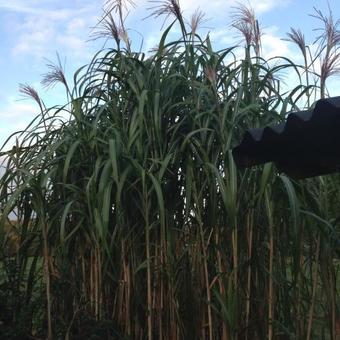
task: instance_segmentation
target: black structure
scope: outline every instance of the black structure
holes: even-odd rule
[[[235,162],[238,167],[249,167],[269,162],[274,162],[278,170],[285,173],[292,178],[299,179],[321,175],[340,171],[340,97],[332,97],[334,98],[322,99],[316,102],[314,109],[306,111],[294,112],[289,114],[286,122],[276,125],[269,126],[264,128],[255,128],[247,130],[241,143],[233,149],[233,155]]]

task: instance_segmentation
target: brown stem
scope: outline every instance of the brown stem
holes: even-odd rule
[[[248,268],[247,285],[247,291],[246,312],[246,332],[245,336],[246,340],[248,339],[248,332],[249,324],[250,312],[251,284],[251,275],[252,273],[250,263]],[[248,213],[247,220],[247,225],[248,245],[248,261],[250,262],[252,255],[252,242],[253,232],[250,219],[250,215]]]
[[[147,222],[146,225],[145,229],[146,237],[146,250],[147,270],[147,320],[148,336],[148,340],[152,340],[152,297],[151,276],[151,270],[150,243],[149,226]]]
[[[47,312],[48,332],[48,340],[52,340],[52,329],[51,308],[51,298],[50,281],[49,260],[48,244],[47,237],[47,225],[45,221],[44,220],[42,224],[43,237],[43,241],[44,247],[43,251],[44,259],[44,272],[46,283],[46,290],[47,308]]]
[[[269,321],[268,330],[268,340],[271,340],[273,337],[273,324],[272,324],[274,316],[273,305],[273,267],[274,249],[273,228],[272,224],[271,226],[270,224],[270,228],[269,253],[270,251],[269,258],[269,285],[268,306],[268,323]]]
[[[203,254],[204,266],[205,283],[206,287],[207,301],[208,324],[209,330],[209,339],[212,340],[213,338],[212,315],[211,310],[211,298],[209,281],[209,277],[207,261],[207,255],[206,248],[204,242],[204,237],[202,227],[201,225],[201,241]]]
[[[216,241],[217,255],[217,259],[218,271],[219,275],[218,278],[219,288],[220,294],[223,300],[226,300],[225,294],[225,290],[222,279],[222,275],[223,271],[222,266],[222,260],[221,253],[219,249],[219,230],[216,234]],[[223,320],[222,327],[222,339],[220,340],[230,340],[229,333],[229,331],[227,327],[227,322]]]
[[[310,304],[308,323],[306,340],[310,340],[311,336],[313,318],[315,301],[316,295],[317,282],[318,266],[319,261],[320,245],[320,234],[319,234],[317,242],[316,261],[316,265],[314,269],[313,278],[312,298],[311,305]]]

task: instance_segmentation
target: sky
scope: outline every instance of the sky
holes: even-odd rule
[[[24,128],[39,112],[35,103],[22,97],[18,90],[20,83],[31,85],[37,90],[47,106],[66,103],[66,98],[61,85],[51,90],[44,89],[40,82],[43,74],[47,72],[46,64],[50,61],[56,61],[58,53],[65,67],[67,77],[71,81],[74,72],[80,67],[89,62],[96,51],[104,46],[111,47],[114,43],[90,39],[90,35],[102,14],[104,0],[0,0],[0,147],[11,133]],[[310,15],[314,13],[313,6],[328,14],[328,3],[336,20],[340,17],[340,7],[335,0],[255,0],[244,2],[252,5],[263,31],[262,42],[263,53],[265,57],[281,55],[300,61],[296,46],[283,40],[291,27],[298,28],[304,32],[308,44],[312,44],[318,34],[314,29],[320,27],[320,23]],[[230,29],[230,22],[236,0],[180,0],[183,16],[189,18],[198,7],[204,12],[208,20],[204,25],[205,33],[209,31],[215,46],[220,48],[233,46],[240,41],[236,33]],[[146,18],[150,13],[150,7],[157,5],[147,0],[134,0],[136,7],[131,9],[126,21],[135,49],[139,50],[141,43],[145,52],[156,45],[161,34],[163,19]],[[340,78],[331,79],[331,87],[336,89]]]

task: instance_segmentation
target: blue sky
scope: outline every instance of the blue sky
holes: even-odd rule
[[[36,88],[47,105],[60,104],[65,103],[65,95],[60,87],[47,91],[40,85],[41,75],[45,73],[47,60],[55,61],[57,51],[65,62],[67,74],[70,79],[76,69],[90,61],[92,55],[103,45],[104,41],[89,41],[90,28],[95,26],[102,13],[103,0],[0,0],[0,31],[1,37],[0,52],[0,145],[11,133],[26,126],[38,112],[36,105],[28,100],[23,100],[18,91],[18,83],[27,83]],[[263,52],[265,56],[282,55],[293,58],[298,56],[296,49],[291,43],[282,40],[291,27],[300,28],[305,34],[307,43],[311,44],[318,33],[312,30],[321,25],[317,20],[309,16],[315,7],[327,13],[327,0],[248,0],[254,8],[264,33],[262,38]],[[180,3],[185,17],[189,17],[198,7],[205,12],[209,21],[205,23],[205,31],[210,31],[212,39],[219,48],[233,46],[238,40],[236,35],[228,26],[235,0],[181,0]],[[136,8],[131,11],[126,23],[131,32],[135,47],[139,48],[141,41],[140,33],[143,37],[143,49],[147,50],[155,46],[161,33],[160,29],[163,21],[150,18],[142,20],[151,12],[147,10],[154,5],[146,0],[134,0]],[[335,19],[340,18],[340,6],[336,4],[337,0],[328,0]],[[336,87],[340,79],[332,79]]]

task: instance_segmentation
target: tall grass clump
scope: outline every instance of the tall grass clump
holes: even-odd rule
[[[202,12],[196,12],[188,26],[177,0],[155,3],[152,16],[167,15],[175,21],[164,31],[157,48],[148,53],[134,52],[124,25],[124,5],[120,2],[107,2],[111,12],[105,13],[95,37],[112,35],[115,47],[100,51],[87,66],[76,72],[72,87],[67,81],[60,63],[49,66],[49,73],[42,79],[45,85],[52,86],[59,82],[65,86],[68,102],[58,107],[46,108],[35,90],[26,84],[20,90],[37,102],[41,112],[26,130],[16,135],[16,145],[2,152],[6,169],[0,180],[1,226],[0,287],[0,334],[2,338],[17,336],[30,338],[69,339],[335,339],[339,332],[339,314],[337,296],[338,261],[336,255],[339,239],[338,214],[337,210],[339,175],[327,176],[296,183],[279,173],[270,165],[238,172],[231,156],[231,148],[239,142],[246,128],[280,122],[291,109],[296,109],[300,99],[310,95],[314,87],[302,82],[288,92],[281,92],[280,72],[290,70],[303,74],[305,69],[283,58],[280,63],[265,60],[261,55],[261,33],[254,13],[242,6],[237,8],[231,25],[244,35],[244,47],[233,47],[215,51],[208,36],[203,39],[198,33],[198,25],[203,19]],[[172,41],[168,38],[175,24],[181,28],[181,37]],[[8,251],[11,240],[7,228],[16,234],[16,251]]]

